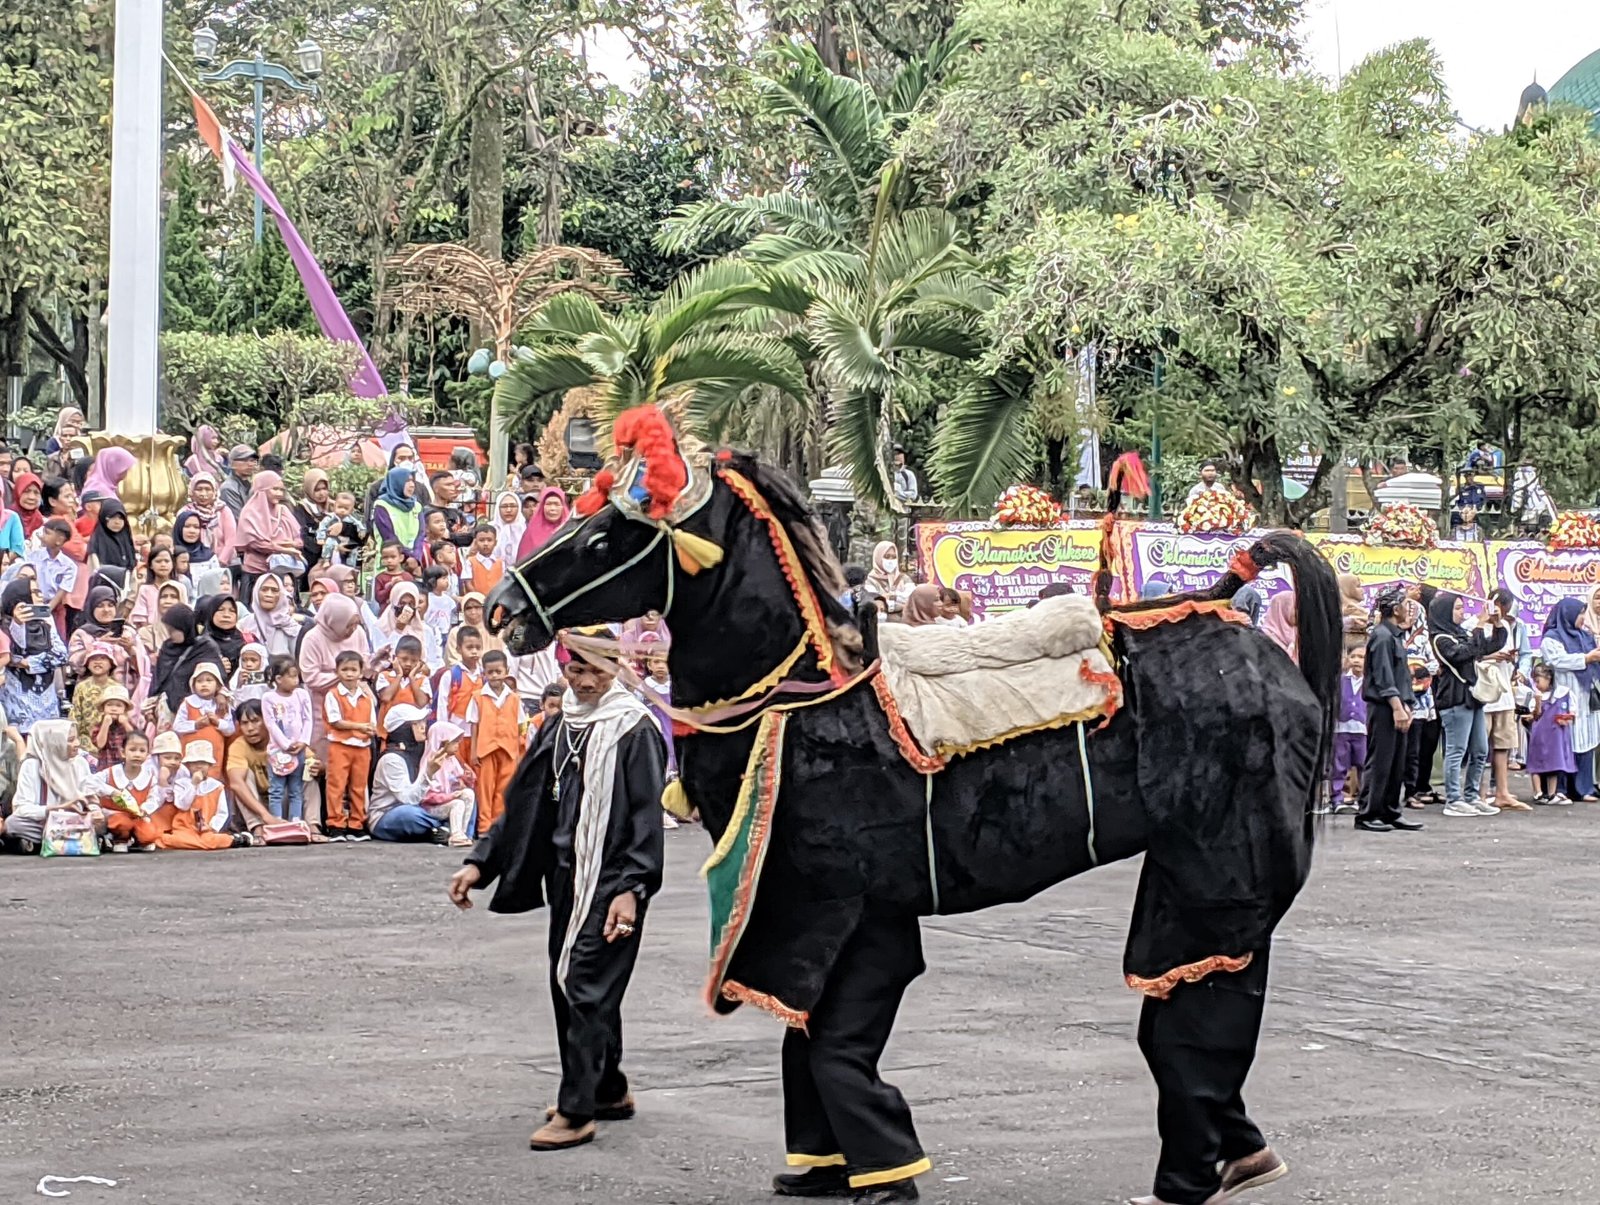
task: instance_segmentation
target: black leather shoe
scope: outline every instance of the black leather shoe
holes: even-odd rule
[[[846,1198],[853,1196],[855,1191],[849,1187],[847,1169],[842,1166],[812,1167],[803,1172],[779,1174],[772,1179],[774,1195],[787,1196],[821,1198],[825,1197]]]
[[[919,1192],[914,1180],[907,1179],[862,1190],[854,1199],[858,1205],[892,1205],[892,1203],[915,1201],[919,1200]]]
[[[1389,823],[1389,827],[1393,829],[1405,831],[1420,831],[1425,828],[1425,824],[1421,822],[1408,820],[1402,818],[1398,818]]]
[[[1358,830],[1372,832],[1389,832],[1396,826],[1382,821],[1357,819],[1354,823],[1354,827]]]

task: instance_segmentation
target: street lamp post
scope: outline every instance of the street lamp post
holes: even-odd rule
[[[264,146],[264,88],[268,81],[280,83],[295,92],[314,95],[317,91],[316,84],[303,82],[286,67],[265,61],[259,49],[252,60],[233,60],[218,70],[201,74],[200,79],[205,82],[220,82],[249,77],[253,84],[253,159],[258,173],[262,171]],[[295,57],[303,73],[314,79],[322,71],[323,52],[317,44],[307,37],[296,47]],[[216,34],[205,24],[194,32],[194,51],[197,61],[206,66],[214,57],[218,42]],[[256,194],[254,201],[254,242],[258,247],[263,239],[264,217],[262,199]]]

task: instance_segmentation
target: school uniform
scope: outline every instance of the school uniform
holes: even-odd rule
[[[1346,780],[1351,769],[1364,767],[1367,749],[1366,704],[1362,696],[1362,677],[1346,671],[1342,676],[1339,710],[1336,717],[1331,762],[1331,806],[1337,808],[1343,805]]]
[[[473,553],[466,558],[464,581],[466,588],[465,593],[477,593],[485,597],[500,583],[505,573],[505,564],[500,558],[492,556],[486,557]]]
[[[168,829],[160,835],[157,844],[163,850],[213,850],[231,848],[235,839],[226,831],[229,821],[229,808],[227,795],[222,783],[208,774],[197,780],[192,779],[175,781]]]
[[[485,833],[504,811],[504,796],[523,750],[521,728],[522,710],[518,694],[508,683],[504,683],[497,694],[488,685],[483,686],[468,705],[466,720],[471,725],[473,754],[478,758],[476,792],[478,804],[477,833]]]
[[[360,832],[366,827],[367,796],[372,754],[372,737],[365,733],[334,729],[334,723],[377,724],[377,700],[365,683],[358,683],[353,689],[341,683],[328,692],[324,701],[324,715],[328,729],[328,761],[325,769],[324,822],[328,828]]]
[[[202,740],[211,746],[215,760],[205,773],[220,780],[227,738],[235,732],[236,725],[227,708],[218,703],[217,699],[207,700],[191,693],[185,698],[173,720],[172,729],[181,736],[185,745],[194,740]],[[214,708],[222,714],[220,720],[212,721],[207,714]]]
[[[118,792],[126,794],[140,809],[140,816],[136,817],[119,808],[103,807],[108,834],[116,841],[130,841],[147,847],[159,844],[161,830],[152,818],[162,802],[157,787],[158,776],[154,762],[147,762],[137,776],[130,777],[122,764],[114,765],[94,778],[94,784],[104,798]]]
[[[393,669],[381,670],[376,679],[377,693],[380,697],[391,688],[398,687],[394,697],[387,702],[379,702],[377,722],[380,746],[388,744],[383,735],[386,731],[385,721],[389,712],[393,707],[404,704],[417,707],[427,711],[431,709],[433,701],[431,694],[418,691],[410,676]]]

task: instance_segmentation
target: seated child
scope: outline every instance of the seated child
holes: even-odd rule
[[[198,738],[186,743],[182,756],[184,768],[172,781],[173,795],[168,829],[158,838],[161,849],[214,850],[255,844],[255,839],[247,832],[228,834],[229,810],[225,788],[216,773],[217,761],[212,745],[206,739]]]
[[[150,757],[150,741],[142,730],[131,730],[125,738],[122,761],[100,771],[92,781],[98,795],[115,852],[154,851],[160,842],[161,830],[153,819],[163,802],[158,786],[158,769]]]

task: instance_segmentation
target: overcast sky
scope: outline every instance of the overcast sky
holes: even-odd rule
[[[1497,131],[1512,121],[1521,90],[1536,77],[1547,88],[1577,62],[1600,47],[1600,0],[1396,0],[1310,0],[1304,40],[1314,68],[1332,78],[1375,50],[1416,36],[1431,40],[1442,59],[1451,97],[1462,120],[1477,128]]]

